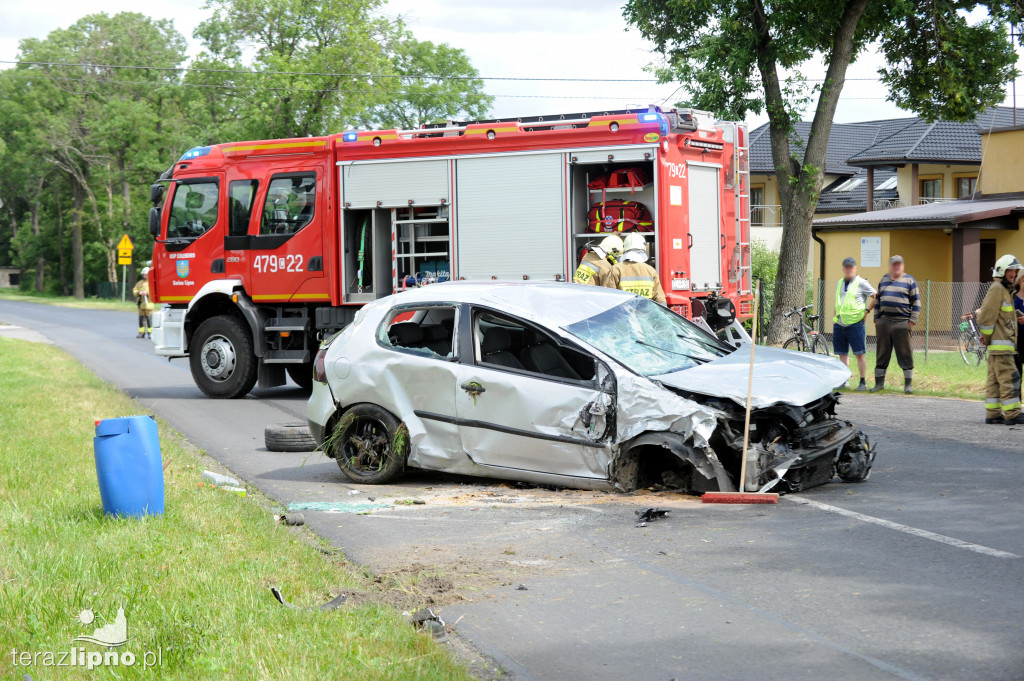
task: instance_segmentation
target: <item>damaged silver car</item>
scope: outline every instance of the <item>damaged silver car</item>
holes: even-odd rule
[[[383,483],[397,479],[407,467],[579,488],[631,490],[665,481],[692,493],[736,490],[741,462],[750,355],[648,299],[609,289],[568,284],[455,282],[428,286],[378,300],[359,310],[352,324],[326,341],[317,355],[307,417],[316,440],[352,482]],[[867,480],[875,454],[867,437],[852,424],[834,416],[838,397],[833,388],[849,378],[849,370],[833,358],[759,347],[755,367],[746,488],[785,492],[805,489],[834,479]]]

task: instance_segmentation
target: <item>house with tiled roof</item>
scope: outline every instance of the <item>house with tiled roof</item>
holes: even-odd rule
[[[1013,124],[1013,109],[1006,107],[997,107],[984,112],[972,123],[932,122],[913,117],[833,125],[826,158],[825,181],[816,211],[818,219],[899,207],[955,200],[971,196],[978,191],[978,176],[982,158],[980,132]],[[768,124],[753,129],[750,138],[752,236],[778,248],[783,220],[770,146]],[[794,127],[791,142],[799,154],[811,127],[810,122],[800,122]]]

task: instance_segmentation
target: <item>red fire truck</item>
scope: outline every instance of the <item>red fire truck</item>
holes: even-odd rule
[[[348,325],[360,305],[411,287],[446,280],[570,280],[587,245],[604,237],[594,233],[593,208],[617,199],[640,203],[649,215],[642,223],[599,223],[602,229],[638,229],[645,233],[671,309],[717,328],[751,313],[747,132],[742,124],[716,121],[709,113],[691,110],[650,109],[429,125],[415,130],[352,131],[323,137],[228,143],[190,149],[151,188],[150,228],[155,237],[151,299],[164,305],[155,317],[153,337],[158,356],[189,357],[195,383],[210,397],[241,397],[253,388],[283,385],[286,374],[302,386],[311,384],[311,364],[320,337]],[[645,183],[594,189],[595,181],[618,170]]]

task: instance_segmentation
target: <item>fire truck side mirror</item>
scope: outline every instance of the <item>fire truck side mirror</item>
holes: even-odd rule
[[[150,188],[150,201],[155,205],[161,201],[164,195],[165,187],[162,183],[153,183]]]
[[[154,206],[149,210],[149,230],[154,237],[158,237],[160,232],[160,210]]]

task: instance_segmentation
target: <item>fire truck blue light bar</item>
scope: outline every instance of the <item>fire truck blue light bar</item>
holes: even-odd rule
[[[358,132],[344,132],[342,138],[344,142],[353,142],[357,141],[358,137]]]
[[[208,155],[209,156],[211,149],[208,145],[203,147],[196,147],[189,150],[182,155],[180,161],[184,161]]]

